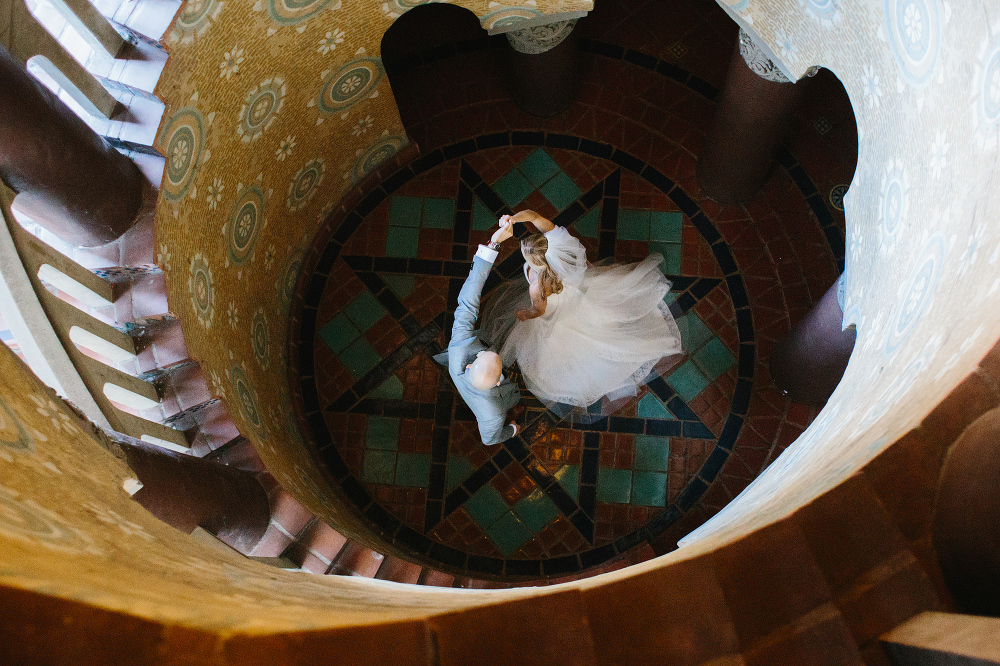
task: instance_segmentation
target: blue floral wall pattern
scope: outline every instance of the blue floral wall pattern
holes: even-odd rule
[[[986,230],[984,222],[999,204],[985,192],[1000,191],[996,167],[1000,134],[1000,5],[977,2],[975,12],[947,0],[720,0],[731,16],[756,34],[794,76],[803,77],[811,66],[827,67],[841,79],[851,99],[858,126],[859,156],[856,174],[842,200],[847,220],[844,325],[857,328],[857,343],[847,372],[819,420],[787,451],[810,465],[782,465],[789,477],[785,494],[794,497],[797,478],[817,483],[860,465],[909,429],[971,370],[1000,335],[1000,328],[983,313],[996,310],[1000,280],[992,274],[1000,264],[1000,235]],[[751,529],[779,515],[772,510],[755,514],[752,508],[765,506],[761,489],[769,484],[766,476],[689,538],[690,543],[731,530]],[[941,330],[960,322],[964,335],[947,335]],[[823,416],[835,411],[840,415],[831,422]],[[825,422],[825,433],[812,434]]]

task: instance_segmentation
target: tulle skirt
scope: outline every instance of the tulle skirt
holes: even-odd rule
[[[565,286],[561,293],[548,296],[545,315],[519,323],[514,316],[517,310],[530,308],[527,279],[510,280],[496,289],[484,305],[481,337],[499,351],[505,365],[518,364],[527,388],[540,400],[562,416],[574,413],[598,418],[608,414],[637,393],[638,388],[662,359],[681,353],[681,338],[677,325],[663,301],[670,285],[659,269],[662,256],[654,253],[640,263],[590,267],[586,272],[580,288]]]

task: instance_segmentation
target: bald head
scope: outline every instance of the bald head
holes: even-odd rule
[[[472,363],[467,366],[467,372],[471,384],[476,388],[480,390],[485,390],[497,385],[500,380],[502,372],[502,363],[500,357],[497,353],[485,350],[478,353],[477,357]]]

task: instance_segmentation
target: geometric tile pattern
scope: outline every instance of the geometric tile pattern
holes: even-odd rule
[[[318,312],[317,338],[350,368],[356,383],[342,394],[321,396],[330,445],[323,451],[328,467],[360,483],[344,487],[356,504],[381,520],[384,533],[402,547],[454,567],[487,574],[547,576],[600,563],[640,542],[675,520],[714,477],[739,430],[739,414],[729,414],[728,429],[712,430],[688,404],[721,377],[736,377],[737,352],[748,353],[752,346],[729,348],[694,309],[712,293],[726,294],[741,278],[732,270],[731,280],[679,274],[684,226],[693,227],[724,261],[728,250],[705,216],[677,186],[646,168],[647,188],[665,190],[676,209],[644,212],[618,209],[623,180],[645,170],[620,151],[572,137],[547,136],[566,145],[563,149],[537,145],[508,133],[504,144],[455,156],[459,172],[453,198],[409,195],[404,183],[359,219],[383,219],[388,230],[386,256],[352,255],[349,237],[334,262],[358,278],[367,288],[340,307]],[[488,209],[490,222],[531,196],[542,196],[556,211],[554,222],[570,227],[596,210],[596,228],[581,237],[595,258],[614,257],[618,242],[632,254],[669,249],[662,267],[674,285],[667,300],[685,339],[683,362],[651,376],[637,397],[616,414],[593,423],[561,418],[524,393],[529,425],[520,435],[500,446],[485,448],[477,441],[473,415],[457,395],[446,374],[424,365],[428,356],[445,344],[458,291],[468,272],[468,254],[479,240],[472,223],[477,205]],[[412,336],[385,356],[358,353],[363,332],[388,315]],[[440,278],[447,296],[434,320],[422,329],[413,316],[422,306],[419,281]],[[583,155],[609,165],[605,178],[581,188],[559,164]],[[452,246],[466,245],[461,261],[421,257],[422,233],[445,230]],[[504,153],[519,157],[490,185],[472,164]],[[430,431],[428,451],[403,451],[403,420]],[[520,253],[509,253],[497,262],[485,291],[522,270]],[[399,397],[414,381],[434,385],[434,391],[415,401]],[[750,375],[732,381],[723,393],[730,402],[749,390]],[[364,419],[364,435],[343,427],[344,412]],[[678,472],[671,458],[690,462],[701,456],[696,470]],[[692,457],[688,449],[698,440],[710,444]],[[428,166],[425,178],[444,169],[440,162]],[[622,506],[628,514],[616,518],[613,507]],[[739,331],[752,340],[752,328]]]
[[[684,516],[714,481],[738,443],[759,435],[746,429],[755,362],[755,332],[744,280],[734,255],[709,212],[701,210],[678,182],[639,158],[613,145],[557,132],[509,130],[444,145],[421,155],[365,198],[346,216],[319,260],[319,270],[331,276],[326,291],[356,280],[364,287],[349,300],[323,308],[321,294],[312,293],[316,319],[303,321],[300,343],[343,355],[365,331],[378,303],[384,315],[375,327],[403,330],[395,346],[379,347],[377,361],[354,362],[351,383],[321,393],[318,351],[315,384],[303,379],[302,397],[312,436],[326,465],[350,499],[396,547],[447,568],[487,576],[553,577],[602,563],[655,536]],[[508,442],[487,449],[478,442],[474,420],[447,377],[427,358],[446,344],[456,300],[476,244],[485,241],[498,215],[533,206],[583,240],[591,259],[636,260],[655,250],[665,257],[662,269],[674,285],[666,300],[682,331],[684,360],[648,381],[638,396],[613,415],[591,424],[560,418],[524,393],[528,425]],[[499,259],[483,293],[522,269],[519,255],[504,253]],[[808,178],[787,152],[778,158],[803,189]],[[708,95],[704,83],[674,67],[663,72]],[[374,256],[356,233],[386,240],[384,255]],[[817,214],[838,259],[836,240],[825,218]],[[367,293],[350,316],[347,308]],[[304,378],[314,369],[299,365]],[[811,207],[813,195],[801,189]],[[660,202],[635,206],[635,200]]]

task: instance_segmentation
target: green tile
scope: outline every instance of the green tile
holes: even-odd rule
[[[596,238],[599,232],[600,218],[600,206],[597,206],[573,223],[573,227],[579,235],[590,238]]]
[[[339,353],[360,336],[360,332],[351,323],[345,315],[342,313],[337,315],[321,328],[319,334],[324,343],[335,353]]]
[[[395,450],[397,446],[399,430],[399,419],[386,417],[374,416],[369,416],[366,424],[365,439],[365,448],[371,449]]]
[[[650,253],[657,252],[662,255],[664,259],[661,263],[661,271],[666,275],[680,275],[681,271],[681,245],[677,243],[650,242]]]
[[[700,392],[711,383],[690,359],[671,374],[667,378],[667,382],[675,389],[682,399],[688,402],[695,398]]]
[[[697,314],[690,312],[676,320],[681,334],[683,347],[684,351],[691,355],[713,337],[711,330],[707,327]]]
[[[361,481],[372,483],[392,484],[396,455],[394,451],[372,450],[365,450],[362,464],[362,472]]]
[[[505,555],[509,556],[516,551],[531,538],[532,532],[512,513],[507,511],[490,527],[485,531]]]
[[[419,238],[419,228],[397,227],[389,226],[386,245],[386,255],[389,256],[415,258],[417,254]]]
[[[472,226],[473,230],[484,230],[498,228],[498,217],[491,212],[478,198],[475,198],[473,206],[473,215]]]
[[[355,378],[361,378],[381,361],[381,357],[377,353],[364,338],[360,338],[340,353],[339,358],[349,369]]]
[[[360,331],[366,331],[384,316],[388,313],[386,310],[370,292],[366,290],[349,303],[344,309],[344,313]]]
[[[539,188],[542,193],[553,205],[556,209],[561,211],[575,201],[581,196],[582,192],[572,179],[563,172],[559,172],[549,181]]]
[[[402,383],[396,375],[390,377],[378,387],[369,393],[367,397],[376,398],[387,400],[401,400],[403,396],[404,388]]]
[[[425,198],[423,204],[423,212],[422,225],[424,228],[441,229],[450,229],[454,228],[455,211],[455,203],[452,199],[436,198]]]
[[[533,532],[539,531],[559,514],[558,507],[537,487],[526,497],[514,505],[513,510],[528,528]]]
[[[554,176],[560,171],[559,167],[543,149],[538,149],[522,161],[518,168],[528,179],[532,183],[536,186],[540,186]]]
[[[679,212],[671,212],[653,211],[651,214],[650,233],[649,237],[651,241],[660,241],[676,243],[681,243],[682,239],[683,219],[683,214]]]
[[[389,224],[392,226],[407,227],[419,227],[421,218],[422,198],[398,195],[393,197],[390,202]]]
[[[641,210],[621,209],[618,214],[617,237],[622,240],[645,241],[649,240],[649,227],[650,215],[649,211]]]
[[[665,506],[667,490],[667,474],[659,472],[652,472],[636,471],[633,476],[631,504],[645,506]]]
[[[598,474],[597,489],[597,500],[602,502],[623,504],[629,502],[632,479],[632,471],[601,467]]]
[[[579,476],[580,470],[578,466],[574,465],[564,465],[557,470],[553,476],[568,494],[576,501],[578,501],[579,487]]]
[[[429,482],[430,462],[430,455],[425,453],[398,453],[396,464],[395,485],[427,488]]]
[[[416,278],[411,275],[388,274],[379,276],[400,299],[408,297],[414,291]]]
[[[449,456],[447,462],[447,468],[446,491],[449,493],[459,486],[470,475],[474,472],[476,468],[468,459],[463,456]]]
[[[478,525],[484,529],[488,528],[502,515],[509,512],[507,504],[491,484],[486,484],[463,504],[464,508]]]
[[[672,291],[668,291],[664,297],[663,301],[668,305],[674,302],[678,298],[678,293]]]
[[[526,198],[535,188],[520,172],[514,169],[493,184],[494,191],[507,205],[512,207],[518,204]]]
[[[732,354],[718,338],[714,337],[694,355],[693,360],[703,371],[709,379],[713,381],[732,366],[737,361]]]
[[[675,417],[654,394],[649,393],[639,401],[638,410],[638,416],[644,418],[669,419],[675,419]]]
[[[636,445],[635,462],[633,466],[635,470],[663,472],[668,472],[670,451],[669,449],[670,439],[666,437],[657,437],[636,435]]]

